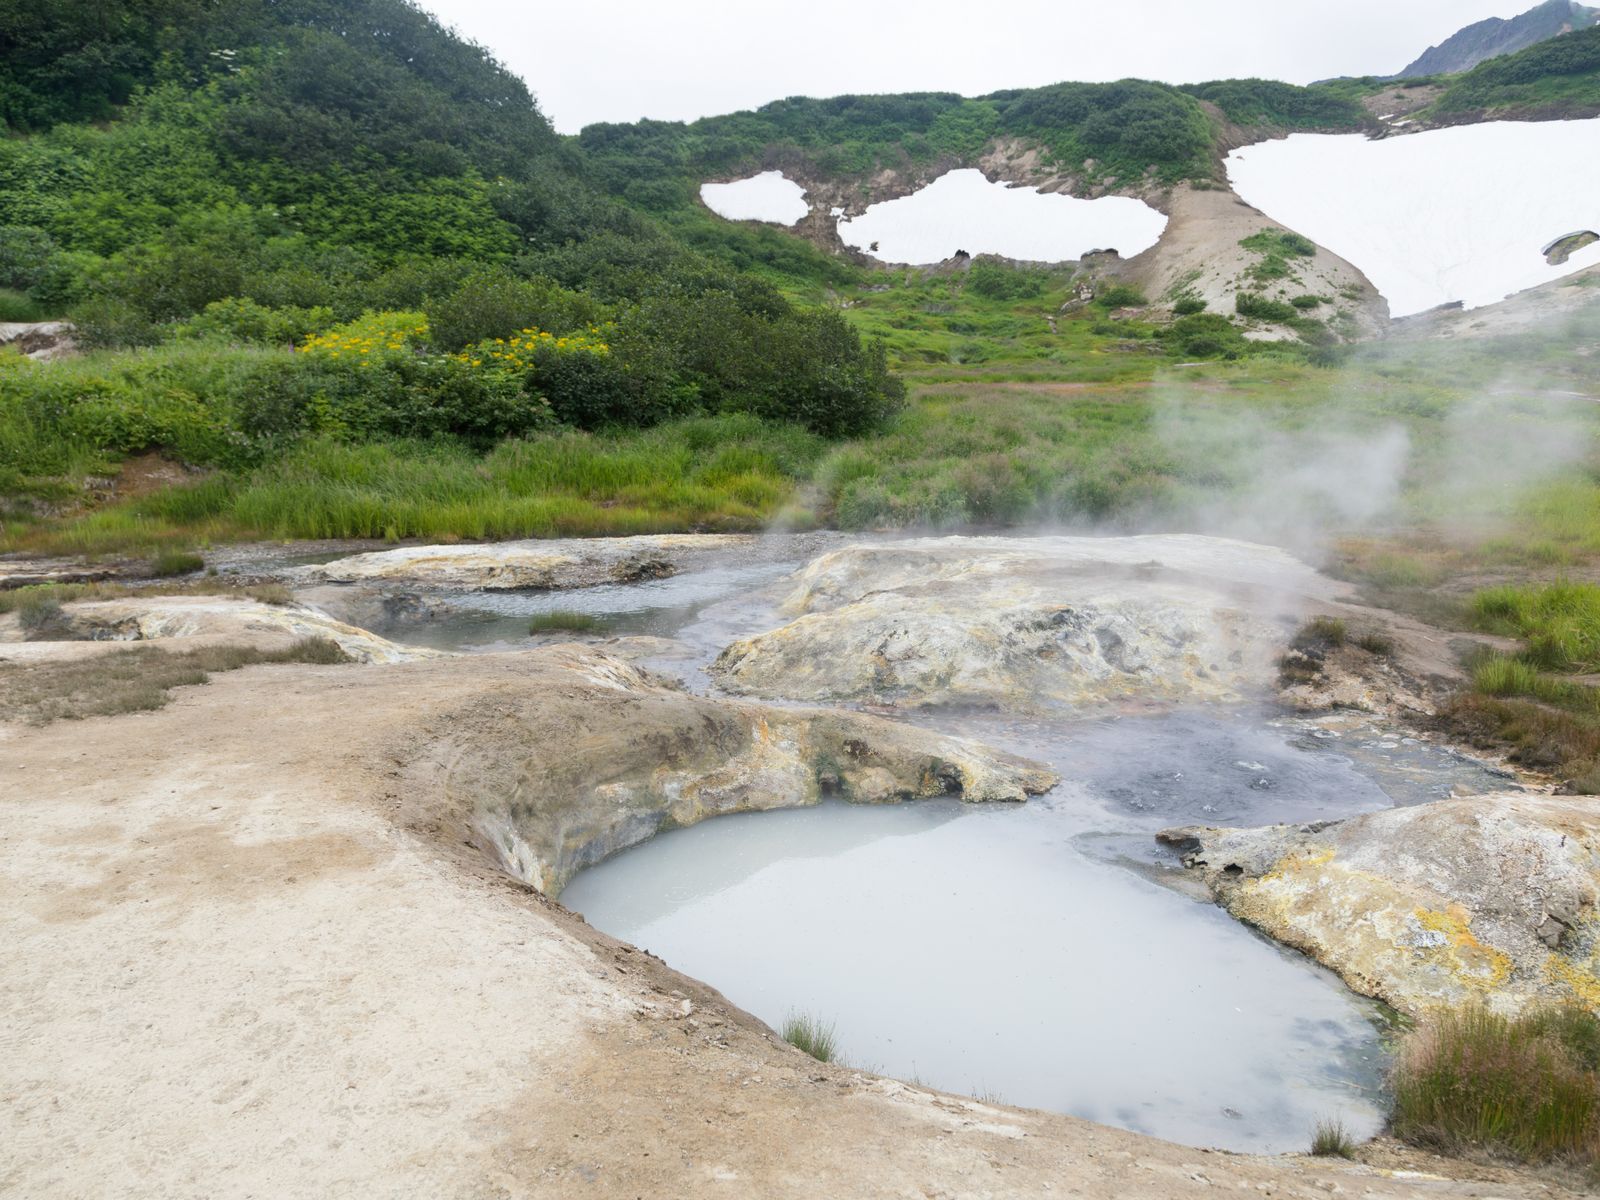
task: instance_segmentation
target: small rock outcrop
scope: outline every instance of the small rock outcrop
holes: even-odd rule
[[[1211,893],[1231,914],[1336,971],[1351,988],[1415,1016],[1437,1006],[1479,1001],[1512,1013],[1537,1000],[1577,1002],[1600,1012],[1600,810],[1591,799],[1503,793],[1387,810],[1324,826],[1281,826],[1250,830],[1195,828],[1168,830],[1160,839],[1181,849],[1185,865],[1201,873]]]
[[[78,348],[74,337],[75,329],[71,324],[63,321],[29,323],[0,323],[0,347],[11,349],[36,361],[52,361],[75,354]]]
[[[856,713],[768,707],[696,697],[609,654],[570,644],[517,655],[518,688],[496,690],[436,723],[437,738],[413,739],[424,769],[438,772],[421,790],[444,796],[445,806],[472,827],[483,845],[511,875],[553,896],[580,870],[662,831],[727,813],[807,806],[831,794],[855,803],[883,803],[952,795],[968,802],[1019,802],[1054,787],[1058,777],[1042,766],[959,739]]]
[[[1212,537],[1162,536],[1123,538],[944,538],[851,547],[824,555],[800,572],[783,608],[791,623],[727,647],[712,669],[721,685],[732,692],[772,699],[867,702],[912,707],[975,705],[1009,710],[1082,709],[1129,700],[1229,700],[1271,685],[1275,661],[1308,597],[1329,597],[1336,586],[1280,550]]]
[[[439,589],[530,590],[567,589],[615,583],[629,583],[676,574],[697,557],[756,539],[744,535],[684,535],[532,540],[473,545],[408,547],[353,556],[319,566],[313,573],[333,583],[402,582]]]
[[[363,663],[393,663],[434,656],[436,651],[398,645],[368,631],[337,620],[313,608],[295,604],[279,605],[214,596],[155,596],[79,602],[65,605],[48,632],[49,638],[100,641],[135,641],[202,638],[239,644],[271,645],[303,638],[322,638],[335,642],[351,660]],[[22,640],[20,628],[9,635]],[[8,636],[0,630],[0,642]]]

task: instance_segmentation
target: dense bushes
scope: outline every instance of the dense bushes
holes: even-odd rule
[[[1048,285],[1048,274],[1042,270],[1018,267],[1001,260],[989,257],[980,257],[972,263],[966,278],[966,288],[977,295],[994,300],[1012,300],[1039,297]]]
[[[1491,59],[1451,81],[1436,106],[1444,112],[1567,101],[1587,105],[1600,104],[1600,25],[1547,40],[1519,52]]]
[[[1280,128],[1307,129],[1339,129],[1360,128],[1369,118],[1358,100],[1319,86],[1302,87],[1273,80],[1243,79],[1182,86],[1180,90],[1199,99],[1216,104],[1230,121],[1244,126],[1265,125]]]
[[[1001,120],[1008,130],[1037,136],[1056,157],[1072,165],[1095,159],[1099,174],[1130,178],[1152,171],[1165,180],[1208,174],[1212,136],[1211,123],[1194,99],[1164,85],[1131,79],[1107,84],[1064,83],[1023,92],[1001,105]]]
[[[1237,327],[1224,315],[1200,312],[1183,316],[1161,331],[1160,335],[1170,352],[1185,359],[1237,358],[1247,350],[1249,345]]]

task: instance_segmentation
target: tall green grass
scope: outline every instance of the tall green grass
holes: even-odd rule
[[[821,1062],[832,1062],[838,1057],[839,1048],[834,1024],[806,1013],[795,1013],[786,1018],[780,1031],[783,1040]]]
[[[689,419],[643,431],[595,434],[566,431],[531,440],[504,442],[484,457],[452,443],[345,443],[331,438],[305,443],[275,464],[238,476],[220,475],[51,526],[21,527],[0,542],[6,548],[89,554],[229,538],[316,539],[320,538],[471,539],[654,533],[688,529],[755,530],[775,517],[824,450],[820,439],[796,427],[734,415]]]
[[[1563,582],[1542,587],[1504,586],[1481,591],[1472,600],[1472,613],[1482,628],[1527,639],[1522,658],[1532,666],[1551,671],[1580,672],[1600,670],[1600,585]]]
[[[1531,1162],[1569,1161],[1592,1165],[1600,1162],[1600,1017],[1579,1008],[1539,1009],[1513,1018],[1479,1007],[1440,1011],[1402,1043],[1392,1075],[1394,1133],[1408,1142],[1452,1153],[1467,1151],[1500,1155]]]

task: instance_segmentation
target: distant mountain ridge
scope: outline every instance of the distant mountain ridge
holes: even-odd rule
[[[1465,27],[1439,45],[1430,48],[1393,78],[1407,78],[1464,72],[1489,59],[1517,51],[1572,31],[1588,28],[1600,22],[1600,9],[1591,8],[1571,0],[1548,0],[1519,16],[1510,19],[1490,18]]]

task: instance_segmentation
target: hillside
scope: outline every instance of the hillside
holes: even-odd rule
[[[1467,26],[1438,45],[1430,48],[1394,77],[1404,79],[1465,72],[1490,59],[1519,51],[1566,33],[1591,27],[1600,19],[1600,10],[1580,4],[1573,0],[1548,0],[1529,11],[1510,19],[1492,18]]]
[[[1490,60],[1465,73],[1442,81],[1443,89],[1432,107],[1421,115],[1445,122],[1502,117],[1533,119],[1573,118],[1600,114],[1600,24],[1544,42],[1521,51]]]

